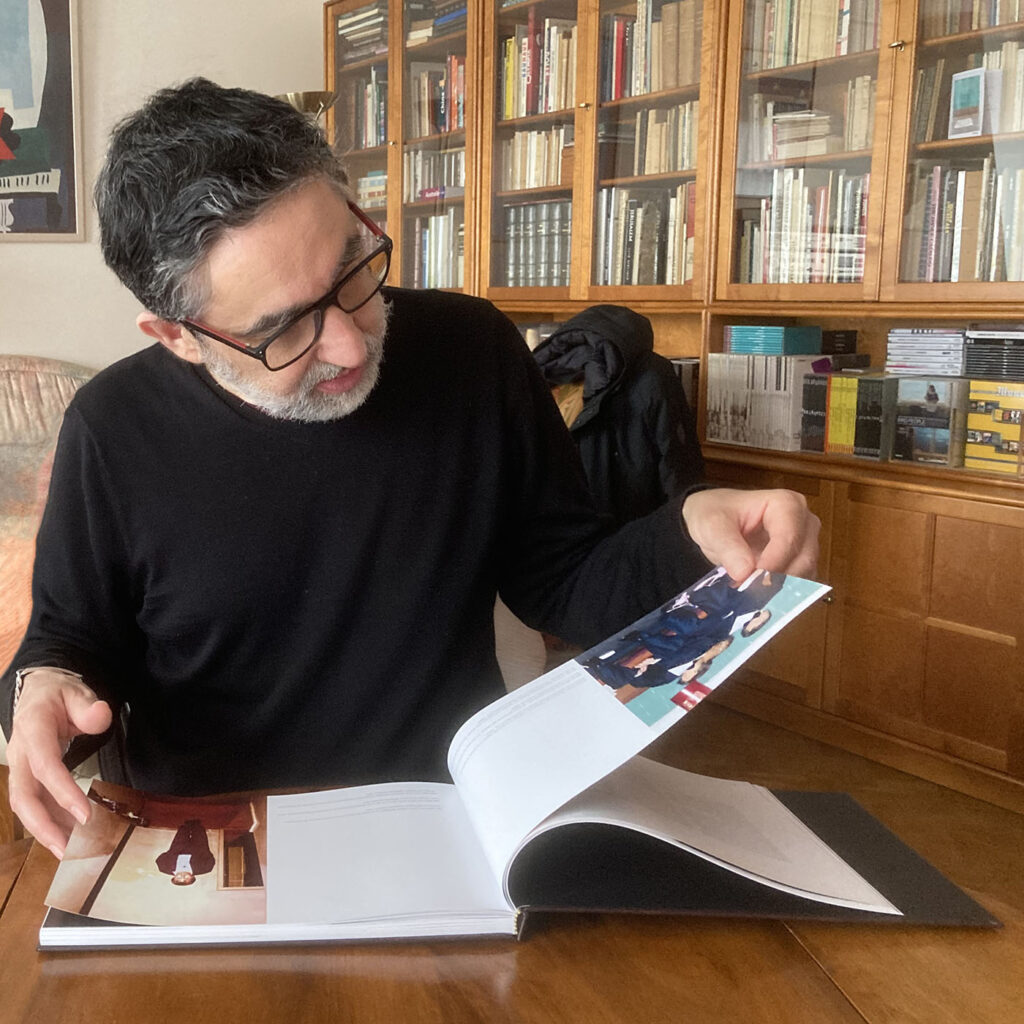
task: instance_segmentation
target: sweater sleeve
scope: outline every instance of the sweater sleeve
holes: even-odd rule
[[[32,611],[25,637],[0,683],[0,721],[9,737],[15,672],[25,667],[50,666],[77,671],[98,695],[118,706],[117,658],[136,641],[127,593],[127,564],[117,511],[104,471],[102,458],[73,403],[65,418],[58,441],[48,497],[37,539],[32,585]]]
[[[655,608],[704,574],[711,566],[683,528],[681,505],[696,484],[677,494],[652,513],[618,528],[597,513],[573,442],[544,381],[525,346],[517,344],[511,366],[505,368],[507,433],[514,445],[515,478],[509,482],[509,504],[498,586],[504,601],[526,623],[583,646],[591,646]]]

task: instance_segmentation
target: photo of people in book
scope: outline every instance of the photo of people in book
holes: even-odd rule
[[[776,615],[792,607],[794,594],[787,594],[787,576],[760,570],[744,580],[732,580],[720,567],[705,576],[683,594],[611,640],[588,651],[579,663],[643,720],[651,724],[676,705],[688,711],[713,689],[707,683],[714,669],[746,653],[760,630]],[[792,580],[794,587],[802,581]]]
[[[236,798],[195,799],[156,797],[94,779],[87,794],[95,806],[87,826],[75,828],[47,903],[62,910],[96,919],[142,924],[260,924],[266,921],[266,796],[243,795]]]

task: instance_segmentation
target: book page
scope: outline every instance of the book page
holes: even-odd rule
[[[733,581],[718,567],[680,595],[606,641],[481,710],[462,726],[450,744],[448,766],[496,876],[502,878],[509,858],[529,831],[548,815],[641,750],[686,714],[779,630],[830,588],[815,582],[759,571],[743,582]]]
[[[636,756],[547,818],[530,836],[573,822],[601,822],[634,828],[684,848],[698,856],[774,888],[837,906],[897,915],[901,912],[833,851],[766,788],[751,783],[708,777],[680,770]]]
[[[453,786],[424,783],[393,783],[299,795],[268,797],[268,867],[267,922],[313,924],[424,916],[458,917],[480,915],[511,914]]]

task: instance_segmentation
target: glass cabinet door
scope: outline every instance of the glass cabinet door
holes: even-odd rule
[[[1024,280],[1024,52],[1024,3],[1011,0],[978,3],[971,0],[922,0],[918,8],[918,27],[913,74],[898,274],[901,295],[920,291],[932,298],[961,299],[967,296],[1021,299],[1021,288],[997,287]],[[915,289],[908,286],[956,283],[957,287]]]
[[[328,54],[328,66],[333,68],[333,85],[337,98],[330,112],[331,137],[344,158],[357,204],[387,230],[388,168],[388,7],[385,0],[370,4],[353,2],[331,5],[328,9],[330,48]]]
[[[591,284],[598,287],[673,286],[672,295],[680,297],[678,286],[694,282],[696,248],[704,233],[696,230],[698,211],[697,176],[700,108],[701,52],[704,0],[601,0],[598,27],[598,98],[595,157],[596,183]]]
[[[837,292],[857,298],[873,295],[877,286],[876,253],[869,254],[867,240],[881,229],[881,181],[872,173],[878,94],[881,19],[891,15],[875,0],[745,0],[740,24],[733,18],[729,33],[743,39],[738,74],[732,69],[728,101],[734,113],[735,138],[726,137],[725,175],[732,175],[732,186],[723,187],[726,246],[719,278],[727,283],[726,297],[738,297],[748,290],[734,286],[761,286],[755,294],[780,296],[780,286],[802,286],[793,294],[807,297],[807,286],[854,286]]]
[[[490,245],[485,264],[487,289],[516,288],[568,289],[570,281],[576,112],[576,90],[579,30],[575,0],[538,0],[534,2],[495,0],[487,35],[493,81],[489,83],[491,156],[484,170],[485,187],[490,184]]]
[[[406,287],[460,289],[467,287],[467,268],[473,265],[467,257],[467,245],[472,245],[466,217],[467,168],[471,166],[472,154],[467,155],[467,127],[471,122],[471,92],[467,71],[467,20],[469,16],[467,0],[402,0],[402,60],[401,235],[400,247],[401,283]]]

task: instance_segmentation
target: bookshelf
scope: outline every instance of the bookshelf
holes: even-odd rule
[[[835,587],[830,603],[817,606],[747,668],[721,698],[741,710],[1007,806],[1024,810],[1024,601],[1024,487],[1014,476],[828,453],[784,452],[710,441],[706,401],[709,355],[722,352],[727,326],[773,324],[857,330],[860,350],[882,367],[890,329],[1024,321],[1024,126],[1020,123],[1024,68],[1014,46],[1024,38],[1024,0],[731,0],[647,4],[645,0],[471,0],[457,41],[431,37],[412,46],[405,38],[415,18],[409,4],[390,6],[388,54],[337,61],[334,16],[367,5],[346,0],[327,5],[327,80],[333,88],[386,79],[387,141],[349,149],[354,174],[388,170],[387,200],[378,207],[398,245],[399,284],[414,284],[415,217],[437,212],[463,218],[463,289],[488,297],[518,322],[558,322],[599,301],[625,304],[651,318],[658,352],[703,359],[698,410],[709,474],[720,484],[799,490],[822,521],[820,575]],[[413,129],[408,87],[422,64],[452,55],[465,55],[465,125],[423,134]],[[1018,83],[977,135],[949,135],[952,75],[978,68]],[[465,194],[416,198],[404,160],[439,157],[465,146]],[[341,138],[353,117],[340,102],[331,121]]]

